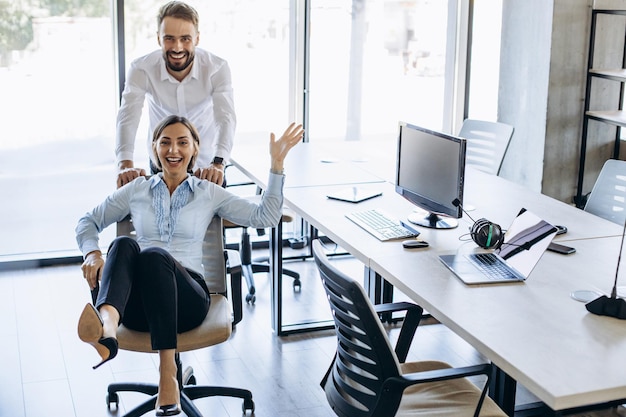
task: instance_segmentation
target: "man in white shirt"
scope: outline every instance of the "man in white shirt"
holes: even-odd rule
[[[232,150],[236,120],[230,70],[226,60],[197,47],[199,40],[198,13],[191,6],[179,1],[172,1],[161,7],[158,17],[158,41],[161,49],[132,61],[127,77],[117,118],[116,141],[116,155],[119,171],[117,181],[118,188],[147,172],[143,169],[134,167],[133,159],[135,138],[145,100],[149,104],[149,131],[151,132],[160,121],[172,114],[186,117],[194,124],[199,132],[202,147],[194,168],[194,175],[220,185],[224,182],[224,168]],[[150,134],[146,143],[150,150]]]

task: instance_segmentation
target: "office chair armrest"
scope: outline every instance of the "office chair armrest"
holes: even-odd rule
[[[442,381],[481,375],[486,375],[489,380],[493,369],[490,363],[482,364],[462,367],[452,368],[447,368],[404,374],[400,377],[393,377],[388,379],[388,383],[398,384],[404,388],[415,384]]]
[[[401,311],[406,311],[405,315],[395,349],[396,354],[400,363],[404,363],[408,354],[414,335],[422,317],[423,312],[423,308],[418,305],[408,302],[399,302],[395,303],[378,304],[373,307],[377,314],[390,313]]]
[[[242,281],[242,271],[240,255],[238,251],[226,249],[224,252],[225,259],[227,267],[227,272],[230,277],[230,289],[231,293],[229,299],[231,300],[233,309],[233,327],[237,325],[242,319],[243,314]]]

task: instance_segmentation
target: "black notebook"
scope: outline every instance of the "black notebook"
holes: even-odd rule
[[[327,194],[327,198],[337,200],[344,201],[352,203],[357,203],[382,195],[382,192],[380,191],[365,189],[360,188],[355,186],[356,187],[350,187],[331,192]]]

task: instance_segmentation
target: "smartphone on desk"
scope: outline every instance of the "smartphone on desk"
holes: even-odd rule
[[[560,244],[553,242],[551,242],[547,249],[554,252],[562,254],[571,254],[576,252],[576,249],[572,247]]]

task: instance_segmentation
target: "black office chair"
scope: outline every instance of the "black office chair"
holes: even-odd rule
[[[250,234],[248,230],[249,228],[224,220],[224,226],[226,229],[235,228],[241,228],[242,230],[238,249],[241,259],[241,264],[243,273],[248,289],[248,293],[245,298],[247,303],[254,304],[256,299],[256,287],[254,278],[254,274],[262,272],[266,273],[270,272],[269,263],[269,257],[252,258],[252,251],[253,247]],[[283,268],[283,274],[293,278],[293,287],[295,291],[299,291],[301,287],[300,275],[295,271]],[[293,222],[295,217],[291,214],[289,210],[284,208],[282,213],[281,220],[282,223],[288,223]],[[248,198],[255,199],[260,199],[260,194],[257,194]],[[261,234],[265,231],[261,229],[256,232]]]
[[[205,280],[211,292],[211,302],[209,312],[200,326],[178,335],[177,343],[176,362],[178,366],[177,376],[181,394],[181,407],[187,417],[202,417],[201,413],[193,403],[194,399],[212,396],[224,396],[241,398],[243,402],[242,407],[244,414],[249,410],[253,413],[255,408],[251,391],[239,388],[211,386],[197,386],[192,367],[183,368],[179,353],[219,344],[228,340],[234,327],[242,318],[241,269],[237,252],[223,249],[223,231],[221,218],[215,217],[209,226],[204,241],[204,250]],[[127,413],[124,417],[138,417],[155,409],[158,391],[158,384],[137,383],[113,383],[108,386],[107,405],[118,404],[119,400],[118,393],[126,391],[143,393],[151,396],[148,400]],[[117,336],[120,349],[140,352],[153,353],[149,332],[134,331],[121,325],[118,330]],[[118,235],[134,236],[131,220],[118,223]],[[227,278],[230,277],[230,294],[228,294]]]
[[[378,316],[381,311],[373,308],[360,285],[337,269],[330,263],[319,241],[315,240],[313,244],[313,252],[334,318],[337,340],[337,349],[335,357],[321,384],[325,391],[328,402],[337,416],[342,417],[440,416],[453,417],[463,416],[502,417],[507,416],[486,394],[492,369],[490,364],[453,368],[444,362],[426,361],[403,363],[411,340],[421,313],[421,307],[407,303],[408,312],[404,322],[409,321],[408,330],[402,327],[395,353]],[[478,375],[485,375],[487,379],[482,390],[466,378]]]

